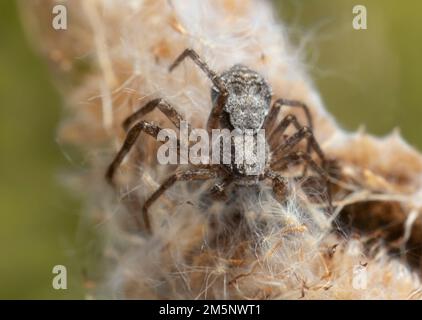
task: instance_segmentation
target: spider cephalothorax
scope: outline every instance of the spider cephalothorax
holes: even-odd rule
[[[192,165],[187,169],[178,171],[169,177],[145,202],[142,209],[145,227],[147,231],[151,231],[148,209],[159,197],[177,181],[201,180],[218,179],[212,190],[212,194],[217,198],[224,198],[225,191],[231,184],[244,185],[256,184],[263,180],[271,180],[276,198],[281,201],[286,197],[286,180],[279,172],[285,170],[290,163],[304,163],[305,167],[302,175],[306,174],[308,166],[327,182],[327,190],[328,204],[331,211],[331,198],[328,186],[328,177],[324,169],[326,161],[322,151],[313,135],[312,128],[312,118],[306,105],[300,101],[281,99],[276,100],[271,107],[271,88],[264,78],[258,73],[242,65],[236,65],[219,75],[212,71],[196,52],[187,48],[175,61],[170,67],[170,72],[181,63],[185,58],[189,57],[202,69],[212,82],[211,97],[213,106],[207,122],[207,130],[210,134],[212,129],[223,128],[248,136],[257,136],[262,129],[265,133],[264,148],[263,152],[264,158],[253,161],[247,158],[240,162],[236,162],[236,151],[234,143],[231,149],[231,161],[227,164],[208,164]],[[115,172],[118,167],[137,140],[138,135],[143,132],[156,138],[162,128],[150,122],[140,119],[148,113],[157,108],[178,128],[184,119],[178,111],[163,99],[153,99],[126,119],[122,126],[128,131],[124,144],[110,165],[106,174],[107,179],[112,185]],[[302,126],[294,115],[286,115],[276,126],[276,120],[282,106],[298,107],[303,109],[307,118],[308,126]],[[245,144],[245,149],[257,149],[259,144],[255,138]],[[289,137],[284,138],[287,128],[291,125],[295,126],[296,132]],[[308,141],[306,151],[297,151],[296,147],[304,140]],[[311,155],[312,150],[317,155],[322,163],[322,167],[315,162]]]
[[[233,129],[245,130],[246,129],[257,130],[261,128],[270,108],[271,102],[271,89],[269,85],[261,75],[243,65],[235,65],[221,75],[221,79],[228,93],[227,100],[224,106],[224,111],[229,117],[228,121]],[[211,93],[212,100],[214,105],[218,101],[219,93],[217,88],[213,86]]]

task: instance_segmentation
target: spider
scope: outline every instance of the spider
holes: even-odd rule
[[[273,192],[277,200],[281,202],[286,198],[287,179],[278,172],[285,170],[290,163],[304,163],[303,178],[309,167],[326,182],[327,201],[330,211],[332,207],[329,186],[329,179],[326,169],[326,158],[313,134],[312,117],[306,104],[296,100],[278,99],[271,105],[272,95],[270,86],[260,74],[243,65],[235,65],[220,75],[211,70],[206,62],[192,49],[186,49],[173,63],[169,68],[169,72],[176,68],[185,58],[190,58],[207,76],[212,81],[211,96],[213,106],[208,119],[206,127],[209,133],[212,129],[223,128],[242,131],[263,129],[269,134],[266,140],[265,161],[265,168],[260,174],[252,175],[248,172],[249,165],[244,163],[237,164],[233,162],[228,164],[191,165],[187,170],[177,171],[165,180],[161,185],[145,202],[142,208],[143,219],[146,230],[151,234],[151,225],[148,210],[151,206],[161,195],[178,181],[205,180],[216,179],[219,181],[211,188],[211,194],[216,198],[225,198],[225,190],[232,184],[241,185],[255,185],[264,180],[271,180]],[[157,108],[171,121],[176,128],[180,129],[180,122],[185,120],[176,109],[163,99],[159,98],[150,101],[124,121],[123,126],[127,133],[123,145],[109,166],[106,175],[107,181],[112,185],[115,172],[125,157],[134,145],[141,132],[145,133],[157,139],[157,135],[162,128],[154,123],[140,120],[144,116]],[[307,118],[307,126],[302,126],[294,115],[288,114],[276,126],[276,120],[282,106],[302,108]],[[289,125],[293,125],[296,131],[289,137],[282,139]],[[306,151],[294,151],[301,141],[306,141]],[[311,156],[313,150],[319,158],[323,166],[318,165]]]

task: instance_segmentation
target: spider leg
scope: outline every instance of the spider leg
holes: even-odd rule
[[[210,69],[206,62],[202,60],[198,54],[192,49],[188,48],[183,51],[173,63],[169,68],[169,71],[172,72],[185,58],[189,57],[194,63],[200,67],[212,82],[215,87],[221,92],[227,91],[220,77],[214,71]]]
[[[271,109],[269,114],[267,116],[264,123],[263,128],[271,130],[273,126],[282,107],[282,106],[295,107],[302,108],[304,111],[305,115],[307,119],[307,126],[312,129],[313,129],[313,123],[311,114],[307,105],[300,101],[294,100],[281,99],[277,99],[274,103]]]
[[[264,174],[264,179],[269,179],[273,182],[272,183],[273,192],[276,198],[279,202],[283,202],[286,197],[287,191],[287,180],[279,174],[270,169],[266,169],[265,173]]]
[[[326,184],[326,188],[327,198],[329,209],[329,214],[333,214],[332,197],[329,181],[329,176],[326,171],[326,170],[322,168],[313,160],[309,154],[301,151],[299,151],[287,155],[281,158],[277,165],[272,167],[275,171],[281,169],[287,165],[288,163],[302,161],[309,165],[316,173],[322,177]]]
[[[170,72],[180,64],[185,58],[189,57],[194,63],[200,67],[212,82],[215,87],[219,92],[219,94],[216,103],[209,116],[207,123],[207,129],[209,134],[213,128],[217,128],[228,94],[227,90],[223,82],[218,74],[209,68],[209,67],[199,56],[193,49],[185,49],[169,68]]]
[[[279,124],[269,135],[268,143],[272,146],[276,144],[277,140],[281,137],[289,126],[291,124],[293,124],[296,129],[297,130],[301,130],[302,126],[298,121],[296,117],[296,116],[289,114],[281,120]]]
[[[303,109],[307,120],[307,126],[313,131],[313,122],[311,114],[309,109],[307,105],[301,101],[295,100],[291,100],[280,98],[275,101],[272,107],[270,112],[266,118],[264,123],[263,128],[271,130],[273,127],[279,113],[282,107],[284,106]],[[311,146],[308,141],[306,149],[308,153],[311,151]],[[307,171],[307,165],[305,165],[303,172],[303,176],[305,176]],[[299,130],[298,126],[295,124],[296,128]]]
[[[290,153],[290,151],[304,139],[308,139],[307,140],[310,145],[310,148],[315,151],[315,152],[321,160],[324,168],[326,167],[326,160],[323,152],[309,127],[302,127],[294,134],[290,137],[282,144],[276,148],[273,152],[275,156],[271,161],[271,165],[276,164],[280,159],[280,155],[284,155]],[[308,156],[309,154],[308,150],[307,152]]]
[[[113,185],[113,178],[116,170],[119,166],[125,157],[129,152],[132,148],[135,143],[141,132],[143,132],[157,139],[158,134],[162,128],[152,123],[145,121],[140,121],[133,126],[128,132],[124,142],[121,148],[109,166],[105,175],[106,179],[110,185]],[[177,141],[178,149],[181,142]]]
[[[165,181],[161,185],[146,201],[143,206],[142,211],[144,221],[147,231],[151,233],[151,225],[148,212],[148,208],[168,189],[177,181],[205,180],[213,179],[218,178],[218,172],[214,170],[208,169],[188,169],[188,170],[176,173],[172,175]]]
[[[271,146],[277,142],[275,140],[284,134],[285,130],[287,129],[290,124],[293,124],[296,129],[300,132],[300,130],[309,131],[312,135],[312,139],[311,137],[307,139],[307,145],[306,150],[309,154],[313,148],[323,161],[325,161],[323,154],[319,146],[314,138],[310,127],[302,127],[294,115],[287,115],[271,133],[268,141]],[[306,163],[301,176],[305,176],[308,168],[308,164]],[[278,152],[279,148],[274,151],[275,155]],[[308,133],[306,132],[303,134],[308,135]]]
[[[173,107],[166,101],[163,99],[159,98],[150,101],[144,105],[144,106],[128,117],[125,120],[122,125],[126,132],[130,128],[132,124],[147,114],[151,112],[156,108],[158,108],[174,125],[176,127],[180,130],[180,122],[185,120],[184,119],[177,110]]]

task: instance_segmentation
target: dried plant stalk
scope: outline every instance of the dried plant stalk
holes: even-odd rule
[[[108,237],[107,251],[109,271],[97,295],[123,298],[218,299],[360,299],[421,298],[421,290],[418,271],[421,254],[422,226],[420,207],[422,157],[395,134],[380,140],[363,132],[351,133],[344,132],[326,111],[317,92],[303,70],[299,54],[287,41],[285,27],[274,18],[272,6],[265,0],[231,0],[199,1],[190,0],[72,1],[66,3],[70,23],[67,31],[57,31],[51,28],[51,8],[56,1],[22,2],[22,12],[40,51],[47,58],[61,83],[69,115],[63,120],[59,134],[61,140],[75,145],[90,154],[90,171],[85,174],[83,188],[89,195],[93,214],[102,221],[102,230]],[[287,204],[281,205],[272,198],[270,189],[262,185],[256,192],[239,191],[233,203],[204,203],[203,196],[208,184],[179,183],[152,208],[154,235],[150,238],[137,228],[133,217],[139,215],[139,206],[174,169],[156,165],[156,142],[144,136],[119,171],[117,192],[110,189],[103,178],[106,167],[123,141],[122,120],[150,99],[164,97],[197,127],[203,127],[211,107],[209,80],[191,63],[187,62],[172,74],[168,75],[168,66],[184,48],[194,48],[218,73],[237,63],[242,63],[260,72],[272,86],[274,97],[302,100],[309,105],[315,122],[315,133],[325,152],[336,163],[334,190],[337,209],[334,216],[330,216],[319,206],[308,202],[299,185],[292,181]],[[148,118],[169,125],[160,114],[155,112]],[[366,277],[365,289],[358,287],[363,273]],[[410,257],[415,270],[407,267],[406,256]],[[298,111],[297,116],[303,121],[303,115]]]

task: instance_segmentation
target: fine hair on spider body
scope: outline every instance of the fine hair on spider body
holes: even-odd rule
[[[148,209],[159,197],[177,181],[206,180],[218,180],[212,189],[211,194],[217,199],[225,199],[225,191],[231,184],[244,185],[252,185],[264,180],[271,181],[274,194],[278,201],[282,201],[286,198],[287,180],[280,173],[291,163],[304,163],[303,178],[306,174],[308,167],[325,181],[329,211],[332,211],[331,197],[325,157],[313,134],[312,118],[308,108],[304,103],[294,100],[278,99],[271,105],[272,95],[270,86],[260,74],[242,65],[235,65],[220,75],[211,70],[195,51],[187,48],[174,62],[169,68],[170,72],[184,60],[189,57],[207,76],[212,81],[211,96],[213,106],[207,121],[207,132],[220,128],[225,128],[242,132],[248,131],[253,132],[263,129],[267,132],[264,166],[259,174],[250,174],[256,171],[256,164],[245,161],[243,163],[192,165],[186,170],[176,172],[166,179],[161,185],[143,204],[142,213],[145,227],[148,232],[152,232]],[[125,141],[106,172],[106,179],[113,186],[115,172],[127,154],[135,144],[139,135],[143,132],[157,139],[158,134],[162,128],[156,124],[140,119],[157,108],[180,130],[180,122],[185,119],[176,109],[163,99],[158,98],[150,101],[124,121],[123,126],[127,133]],[[294,115],[288,114],[276,126],[276,121],[282,106],[301,108],[305,113],[307,120],[307,126],[302,126]],[[286,139],[281,139],[292,124],[296,132]],[[297,151],[296,148],[304,139],[307,143],[305,151]],[[321,161],[321,166],[311,157],[313,151]]]

